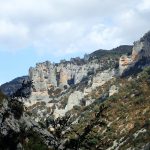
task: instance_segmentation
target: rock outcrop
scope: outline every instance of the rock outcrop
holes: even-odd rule
[[[150,31],[144,35],[139,41],[134,42],[134,45],[132,51],[132,55],[130,56],[124,55],[120,58],[119,63],[119,71],[120,75],[128,75],[130,71],[131,68],[132,70],[132,74],[137,69],[141,69],[146,65],[150,64]],[[134,67],[134,71],[133,69]]]
[[[89,63],[87,64],[78,65],[71,62],[56,64],[51,64],[51,63],[47,61],[47,62],[37,64],[35,68],[30,68],[29,72],[29,76],[32,81],[33,79],[35,90],[36,91],[44,91],[50,88],[51,88],[51,86],[64,88],[63,87],[64,85],[68,86],[71,84],[76,84],[80,82],[84,76],[87,76],[88,71],[90,71],[92,69],[96,70],[96,69],[100,68],[100,64]],[[72,82],[72,83],[69,82],[73,81]]]
[[[91,86],[87,88],[84,88],[84,96],[85,96],[91,93],[92,91],[93,90],[100,86],[104,85],[106,82],[114,78],[116,73],[114,69],[110,70],[112,69],[107,69],[109,70],[103,70],[105,71],[96,74],[93,78],[91,84]]]
[[[109,90],[109,96],[111,96],[117,93],[118,93],[119,89],[120,88],[115,85],[112,85]]]
[[[66,107],[63,109],[59,109],[57,108],[55,109],[53,114],[55,118],[61,117],[65,116],[66,112],[71,111],[69,110],[73,109],[74,106],[80,106],[81,105],[81,101],[84,97],[84,94],[80,91],[76,91],[72,93],[71,93],[68,99],[68,101]]]
[[[90,94],[94,90],[98,87],[103,85],[107,82],[112,79],[116,76],[115,65],[116,67],[118,63],[118,59],[120,56],[120,54],[129,53],[132,46],[121,46],[109,51],[99,50],[94,53],[85,56],[84,59],[77,58],[73,58],[69,61],[63,60],[59,63],[55,64],[48,61],[41,63],[36,64],[36,67],[31,67],[29,70],[29,76],[33,83],[33,89],[30,98],[24,103],[28,108],[35,113],[35,120],[38,121],[45,114],[49,115],[53,113],[55,118],[65,115],[67,111],[71,110],[75,106],[80,105],[80,101]],[[95,101],[95,99],[86,99],[85,106],[89,105]],[[101,57],[101,55],[104,56],[105,57]],[[43,105],[44,102],[44,107]]]
[[[33,108],[38,106],[39,109],[39,104],[40,102],[44,102],[45,104],[44,109],[42,105],[41,108],[41,115],[39,113],[38,117],[42,116],[44,115],[42,114],[47,112],[47,108],[51,109],[50,113],[54,112],[53,113],[54,117],[56,118],[62,116],[64,116],[66,112],[70,110],[75,106],[81,105],[80,104],[80,102],[86,95],[97,87],[102,85],[106,82],[112,79],[115,74],[115,70],[111,69],[105,70],[105,68],[111,64],[115,64],[115,61],[112,59],[103,61],[102,59],[100,63],[96,60],[93,60],[84,62],[77,64],[74,60],[70,62],[64,62],[57,64],[51,64],[51,63],[47,61],[47,62],[37,64],[35,68],[30,68],[29,71],[29,76],[30,78],[33,82],[33,89],[30,97],[26,102],[25,100],[25,105],[29,108]],[[66,107],[62,109],[61,107],[63,99],[66,99],[67,103],[66,102]],[[87,101],[86,105],[88,105],[94,101],[95,100]],[[88,85],[89,86],[83,84],[89,79],[90,79]],[[75,89],[69,88],[73,86],[72,85],[79,87],[79,88]],[[39,120],[37,117],[35,120]],[[39,112],[39,110],[35,111]]]
[[[52,88],[55,89],[59,88],[63,90],[64,90],[70,87],[70,85],[74,85],[79,83],[84,77],[88,75],[88,73],[92,71],[93,74],[97,69],[101,68],[101,64],[96,64],[93,62],[78,64],[77,65],[74,61],[72,62],[65,62],[58,64],[51,64],[50,62],[46,61],[47,62],[37,64],[35,68],[32,68],[32,66],[29,70],[29,74],[30,80],[34,81],[33,82],[33,85],[34,87],[29,101],[27,102],[26,103],[28,107],[30,104],[29,104],[31,101],[31,106],[32,105],[38,101],[50,101],[49,97],[52,97],[51,93],[49,92]]]
[[[69,96],[67,106],[65,107],[66,111],[67,111],[71,110],[74,106],[79,106],[81,101],[84,96],[82,92],[78,91],[76,91]]]

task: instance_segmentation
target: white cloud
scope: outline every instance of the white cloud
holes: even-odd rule
[[[138,8],[139,10],[144,11],[146,11],[144,10],[150,11],[150,1],[148,0],[143,0],[141,1],[143,2],[139,3]]]
[[[7,21],[0,20],[0,46],[5,49],[0,49],[3,50],[8,50],[15,51],[21,48],[22,49],[24,47],[28,46],[29,38],[28,32],[28,28],[22,24],[16,24],[16,25],[11,22]]]
[[[39,0],[6,0],[4,1],[0,0],[0,48],[8,51],[12,51],[24,49],[30,46],[37,50],[38,54],[39,53],[45,54],[50,53],[54,55],[68,55],[72,53],[76,53],[80,51],[89,52],[101,48],[105,49],[109,49],[117,46],[121,44],[131,44],[134,40],[139,38],[145,32],[149,30],[150,24],[149,20],[150,16],[150,4],[149,0],[144,0],[140,1],[134,0],[112,0],[104,0],[106,1],[98,0]]]

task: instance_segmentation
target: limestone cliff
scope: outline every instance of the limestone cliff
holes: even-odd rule
[[[98,87],[103,85],[106,82],[112,79],[115,74],[115,70],[113,69],[117,63],[117,58],[103,57],[105,58],[87,60],[87,56],[86,59],[82,59],[78,58],[73,59],[73,58],[69,61],[62,61],[58,64],[52,63],[48,61],[41,63],[36,64],[36,67],[31,67],[29,70],[29,77],[33,82],[33,87],[30,98],[24,102],[30,111],[34,112],[36,121],[39,121],[40,117],[42,119],[45,113],[47,117],[49,114],[53,114],[56,118],[60,116],[64,116],[66,112],[70,111],[74,106],[81,105],[83,99]],[[87,99],[84,105],[88,105],[95,101],[93,99]]]
[[[142,69],[143,66],[144,68],[144,66],[149,64],[150,62],[150,31],[144,35],[141,39],[135,42],[134,41],[134,45],[133,47],[131,56],[124,55],[120,58],[119,63],[119,67],[120,75],[126,75],[127,73],[127,76],[132,68],[132,74],[133,72],[133,67],[135,71],[137,69]]]
[[[57,64],[50,64],[52,63],[48,61],[46,62],[37,64],[35,68],[33,68],[31,67],[29,71],[29,76],[32,81],[33,79],[35,90],[36,92],[40,91],[41,92],[46,90],[52,87],[52,86],[57,87],[61,87],[62,89],[64,85],[69,86],[70,84],[76,84],[80,82],[84,76],[87,76],[88,71],[90,71],[92,69],[96,70],[96,69],[100,68],[100,64],[90,63],[88,63],[80,65],[75,64],[72,62],[63,63]],[[72,83],[71,82],[72,80]]]
[[[126,45],[115,48],[109,51],[99,50],[91,54],[87,55],[82,59],[78,57],[76,58],[71,58],[70,61],[63,60],[58,63],[52,63],[48,61],[41,63],[37,63],[35,67],[31,67],[29,70],[29,77],[33,82],[33,86],[30,98],[25,100],[24,103],[28,110],[28,111],[33,113],[33,117],[37,122],[44,118],[48,117],[49,115],[53,115],[56,117],[63,116],[75,106],[79,106],[83,105],[87,106],[94,102],[95,100],[91,93],[98,88],[114,78],[115,78],[116,74],[115,66],[118,66],[118,60],[121,54],[129,53],[132,46],[124,46]]]

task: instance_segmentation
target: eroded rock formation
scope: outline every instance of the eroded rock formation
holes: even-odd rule
[[[132,51],[132,55],[130,56],[124,55],[120,58],[119,63],[119,71],[120,75],[125,75],[127,71],[128,73],[130,70],[130,69],[134,67],[134,69],[138,68],[142,68],[145,64],[146,65],[150,63],[150,32],[147,33],[139,40],[135,42],[134,41],[134,45]],[[142,64],[140,67],[140,63],[142,63]]]
[[[42,118],[46,114],[53,114],[55,118],[62,116],[74,107],[80,105],[81,100],[96,88],[103,85],[108,81],[112,79],[115,74],[115,69],[107,69],[110,65],[115,64],[116,61],[112,59],[103,59],[99,61],[95,59],[90,61],[86,61],[82,60],[82,62],[79,58],[76,60],[68,61],[64,61],[58,64],[53,64],[48,61],[41,63],[36,64],[35,68],[31,67],[29,70],[29,76],[33,83],[33,87],[30,98],[25,101],[25,105],[32,111],[34,111],[36,115],[34,119],[39,121],[39,117]],[[86,106],[94,102],[94,99],[90,100],[88,99],[85,103]],[[38,104],[43,102],[45,106]],[[73,87],[74,86],[77,88],[73,89]]]

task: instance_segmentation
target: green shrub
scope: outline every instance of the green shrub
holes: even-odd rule
[[[140,122],[138,121],[137,120],[134,124],[134,128],[139,129],[141,126]]]
[[[150,128],[150,119],[146,120],[144,125],[147,129]]]
[[[81,110],[81,107],[76,105],[77,106],[73,106],[74,111],[75,110],[79,110],[77,111]]]
[[[144,70],[149,76],[150,74],[150,67],[146,67]]]
[[[88,141],[88,144],[92,146],[93,145],[97,145],[99,142],[99,140],[95,138],[91,139]]]
[[[145,99],[143,95],[139,95],[141,96],[135,98],[134,100],[134,104],[137,104],[138,105],[143,103],[144,99]]]
[[[40,138],[38,134],[37,134],[31,130],[28,134],[29,134],[29,138],[28,136],[29,141],[23,145],[24,149],[27,150],[48,150],[48,148],[43,142],[41,138]]]
[[[18,101],[19,100],[11,100],[10,104],[9,102],[9,107],[11,108],[11,112],[13,112],[15,117],[15,118],[19,119],[22,115],[24,110],[23,103]]]
[[[2,106],[3,99],[7,97],[0,91],[0,106]]]

